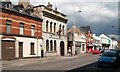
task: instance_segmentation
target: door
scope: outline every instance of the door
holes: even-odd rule
[[[23,42],[19,42],[19,58],[23,58]]]
[[[62,40],[60,43],[60,55],[63,56],[64,56],[64,42]]]
[[[15,59],[15,41],[2,41],[1,45],[2,43],[2,49],[1,47],[2,51],[1,53],[2,53],[1,57],[2,55],[2,60],[10,60]]]

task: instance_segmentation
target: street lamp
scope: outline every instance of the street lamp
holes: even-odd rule
[[[76,50],[75,39],[75,26],[74,28],[74,32],[73,35],[74,33],[74,38],[73,42],[75,51],[75,56],[76,54]],[[82,11],[76,11],[78,12],[74,12],[74,16],[75,14],[76,13],[80,13]],[[75,25],[75,17],[74,19],[74,27]]]

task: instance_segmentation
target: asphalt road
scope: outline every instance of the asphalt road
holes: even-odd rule
[[[77,71],[79,70],[81,72],[87,72],[85,71],[90,72],[108,72],[106,71],[111,72],[117,72],[118,69],[109,68],[101,67],[97,67],[97,66],[96,62],[99,56],[100,55],[93,55],[89,54],[91,55],[87,55],[80,57],[79,56],[74,58],[74,57],[64,59],[56,61],[51,61],[53,62],[46,61],[42,63],[38,64],[40,63],[36,64],[34,64],[26,66],[22,66],[14,67],[12,69],[12,67],[8,69],[4,69],[7,70],[18,70],[18,71],[22,70],[26,72],[26,71],[31,72],[36,72],[34,71],[40,72],[42,71],[43,72],[43,70],[46,71],[53,71],[51,72],[55,71],[59,72],[57,71],[66,72],[71,72],[75,71],[76,72],[77,69]],[[4,72],[4,70],[2,71]],[[14,71],[16,72],[18,72],[16,71]]]

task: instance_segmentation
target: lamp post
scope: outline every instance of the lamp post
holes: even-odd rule
[[[74,32],[73,35],[74,33],[74,38],[73,43],[75,51],[75,56],[77,54],[76,51],[77,53],[76,48],[76,47],[75,43],[76,45],[75,40],[75,26],[74,28]],[[80,13],[82,11],[76,11],[78,12],[74,12],[74,16],[76,13]],[[75,25],[75,17],[74,19],[74,27]]]

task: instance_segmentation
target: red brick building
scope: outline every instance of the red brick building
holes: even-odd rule
[[[34,15],[31,15],[34,10],[31,8],[27,9],[26,10],[22,4],[16,5],[14,5],[10,2],[1,2],[0,11],[0,22],[1,20],[0,28],[1,28],[0,32],[1,46],[2,44],[1,48],[2,60],[9,60],[18,58],[31,57],[40,57],[41,55],[41,46],[40,46],[42,43],[42,19],[41,19]]]

